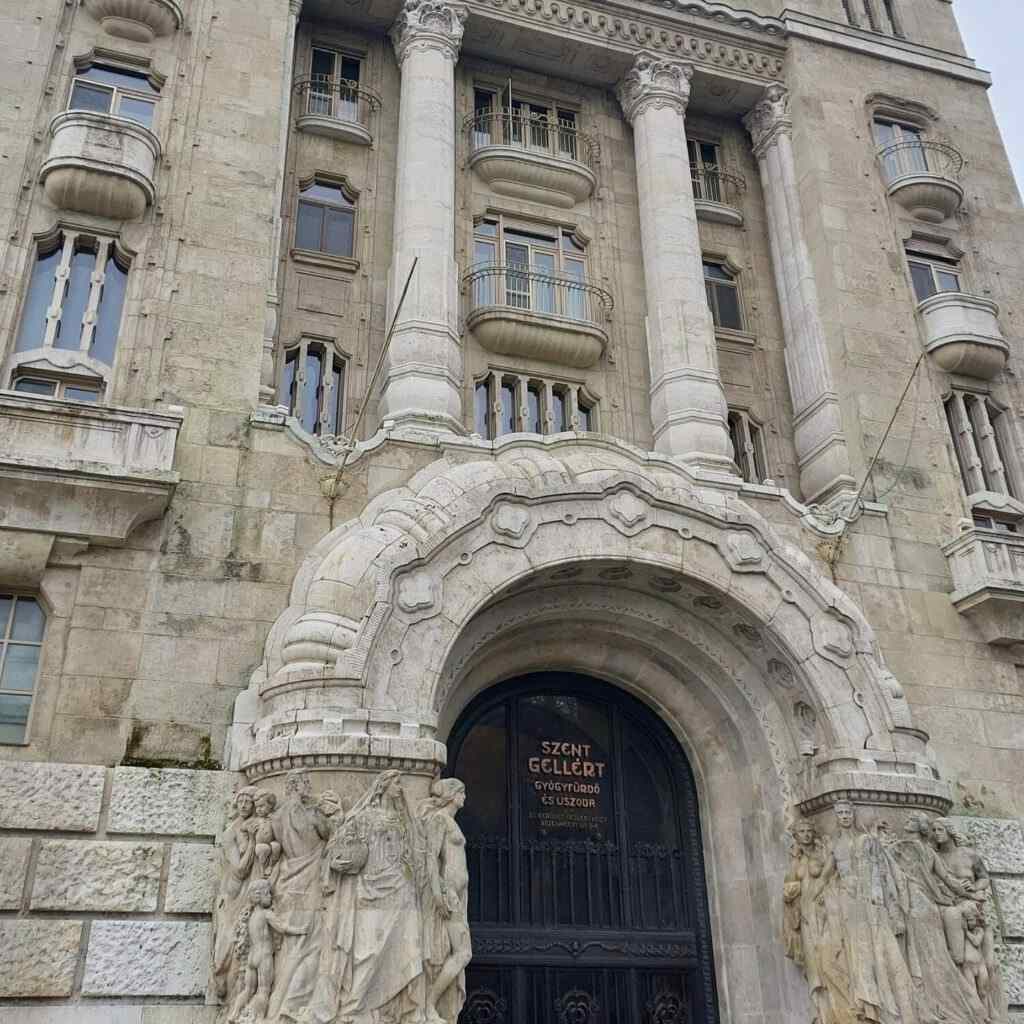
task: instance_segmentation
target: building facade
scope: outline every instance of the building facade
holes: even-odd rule
[[[1024,213],[986,93],[989,78],[964,51],[950,0],[642,0],[627,7],[612,0],[40,0],[0,12],[0,709],[0,1020],[29,1024],[208,1024],[227,1020],[463,1024],[849,1024],[1024,1021],[1024,269]]]

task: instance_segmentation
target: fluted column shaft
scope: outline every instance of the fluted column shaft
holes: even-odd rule
[[[391,341],[380,404],[380,418],[433,429],[462,431],[462,355],[457,332],[457,273],[454,255],[455,215],[455,68],[467,12],[460,5],[430,0],[407,0],[391,32],[402,75],[395,203],[393,257],[389,285],[389,315],[393,314],[414,258],[420,258]]]
[[[651,379],[651,416],[655,449],[710,469],[735,473],[727,425],[727,408],[719,374],[714,329],[703,280],[702,255],[687,152],[684,123],[692,66],[641,52],[618,88],[620,103],[633,128],[647,306],[647,338]]]
[[[744,119],[752,137],[764,193],[771,252],[783,324],[787,373],[794,410],[794,431],[802,497],[809,503],[838,500],[856,489],[841,418],[841,410],[831,370],[816,283],[803,228],[792,143],[792,123],[788,108],[788,91],[777,84],[766,89],[765,96]]]

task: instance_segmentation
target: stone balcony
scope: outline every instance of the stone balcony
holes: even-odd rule
[[[1024,644],[1024,533],[972,527],[943,547],[953,578],[954,590],[950,597],[957,610],[970,618],[988,643],[1001,646]]]
[[[136,121],[104,113],[70,110],[59,114],[51,120],[49,152],[39,174],[48,198],[57,208],[101,216],[116,220],[133,220],[141,217],[155,197],[155,177],[161,154],[160,142],[151,131]]]
[[[374,92],[360,86],[358,82],[321,76],[307,76],[296,80],[295,85],[298,112],[295,124],[297,130],[360,145],[372,145],[371,118],[381,107],[381,100]]]
[[[99,22],[103,30],[109,34],[141,43],[151,43],[155,38],[169,35],[181,28],[183,21],[182,11],[176,0],[83,0],[83,6]]]
[[[940,223],[954,216],[959,210],[964,193],[958,181],[964,162],[960,153],[949,144],[919,140],[912,140],[887,146],[879,150],[878,157],[889,197],[915,218],[930,223]]]
[[[691,168],[691,174],[697,218],[710,222],[741,226],[744,221],[742,209],[742,198],[746,190],[746,180],[740,175],[723,169],[715,165],[707,164],[697,168]]]
[[[138,525],[161,516],[168,506],[179,478],[172,468],[176,443],[182,419],[180,415],[96,405],[0,391],[0,550],[0,576],[9,576],[10,563],[20,558],[45,558],[54,539],[58,537],[103,545],[120,546]],[[23,565],[16,571],[24,577],[27,568]]]
[[[596,169],[599,155],[596,141],[577,129],[574,123],[504,111],[489,111],[473,115],[465,121],[470,153],[469,165],[496,194],[570,208],[592,196],[597,186]]]
[[[594,285],[567,276],[542,273],[520,265],[485,264],[472,268],[463,280],[469,297],[466,324],[482,347],[494,353],[524,359],[534,359],[563,366],[582,368],[592,366],[600,359],[608,344],[608,334],[604,325],[610,319],[614,303],[610,293]]]
[[[1010,348],[1002,335],[998,320],[999,307],[993,302],[980,297],[958,292],[940,292],[918,304],[918,311],[924,331],[926,349],[935,363],[944,371],[988,380],[993,378],[1005,368]]]

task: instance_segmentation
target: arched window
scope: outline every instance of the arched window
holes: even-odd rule
[[[296,218],[295,247],[300,250],[323,253],[334,256],[352,258],[354,253],[356,194],[342,183],[316,178],[300,188]]]
[[[334,436],[344,432],[345,377],[346,361],[335,349],[331,342],[303,337],[298,344],[284,350],[279,400],[310,434]]]

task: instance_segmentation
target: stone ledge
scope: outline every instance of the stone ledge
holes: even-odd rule
[[[0,763],[0,829],[31,829],[61,831],[92,832],[98,828],[106,769],[98,766],[19,762]]]
[[[72,992],[79,956],[83,923],[78,921],[2,920],[0,924],[0,949],[4,950],[0,962],[0,997],[12,998],[68,997]]]
[[[114,833],[215,836],[223,824],[227,802],[235,777],[232,773],[183,769],[159,769],[120,767],[115,769],[110,803],[109,832]]]
[[[42,843],[34,879],[30,907],[35,910],[104,911],[139,912],[156,911],[163,858],[163,845],[134,842],[94,842],[75,840],[56,840]]]

